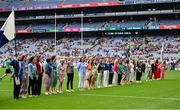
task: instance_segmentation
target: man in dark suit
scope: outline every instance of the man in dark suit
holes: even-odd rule
[[[19,62],[21,59],[21,55],[18,55],[17,59],[11,60],[13,61],[9,64],[12,66],[13,66],[14,73],[13,74],[14,88],[14,99],[19,99],[20,90],[21,86],[21,80],[23,79],[20,79],[20,72],[21,64]]]

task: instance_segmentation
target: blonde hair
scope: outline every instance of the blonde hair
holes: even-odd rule
[[[118,63],[118,59],[115,59],[114,62],[114,64],[117,64]]]

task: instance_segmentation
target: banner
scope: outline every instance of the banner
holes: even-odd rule
[[[115,13],[104,13],[105,16],[115,16],[117,14]]]
[[[0,8],[0,12],[4,12],[11,11],[11,9],[9,8]]]
[[[106,30],[106,31],[113,31],[114,30],[114,31],[121,30],[122,28],[119,27],[107,27],[107,28],[105,28],[104,30]],[[103,30],[103,29],[102,30]]]
[[[54,30],[56,29],[50,29],[45,32],[62,32],[62,30],[58,29]]]
[[[63,31],[66,32],[80,32],[80,28],[64,28]]]
[[[32,32],[35,33],[42,33],[46,32],[46,29],[33,29]]]
[[[124,28],[124,30],[142,30],[144,28],[142,27],[128,27]]]
[[[160,29],[160,26],[148,26],[148,28],[146,29],[152,30],[156,30]]]
[[[25,30],[16,30],[16,33],[31,33],[31,30],[29,29]]]
[[[98,31],[98,29],[96,28],[81,28],[80,31]]]
[[[112,6],[121,5],[122,3],[114,1],[110,2],[96,2],[92,3],[80,4],[64,4],[66,5],[61,4],[53,5],[39,6],[31,6],[27,7],[29,6],[25,7],[21,6],[22,7],[16,7],[15,10],[30,10],[45,9],[54,9],[59,8],[57,9],[71,8],[75,8],[88,7],[92,7],[107,6]],[[3,9],[0,9],[0,13],[1,11]],[[8,9],[9,12],[11,9]],[[5,10],[4,7],[3,10]]]
[[[45,19],[45,16],[36,16],[36,19]]]
[[[160,29],[162,30],[167,29],[180,29],[180,24],[176,25],[160,25]]]

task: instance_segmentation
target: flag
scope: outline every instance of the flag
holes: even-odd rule
[[[161,53],[162,52],[164,51],[164,44],[162,43]]]
[[[14,39],[15,37],[15,23],[14,12],[13,10],[5,22],[0,30],[0,48],[8,42]]]
[[[164,43],[162,43],[161,52],[161,62],[163,59],[163,55],[164,47]]]

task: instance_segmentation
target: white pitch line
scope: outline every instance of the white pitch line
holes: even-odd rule
[[[134,96],[123,96],[115,95],[111,95],[97,94],[76,94],[79,95],[89,96],[100,97],[108,97],[121,98],[130,98],[143,99],[149,99],[153,100],[151,99],[158,100],[169,100],[176,101],[180,101],[180,98],[166,98],[152,97],[148,97]]]

